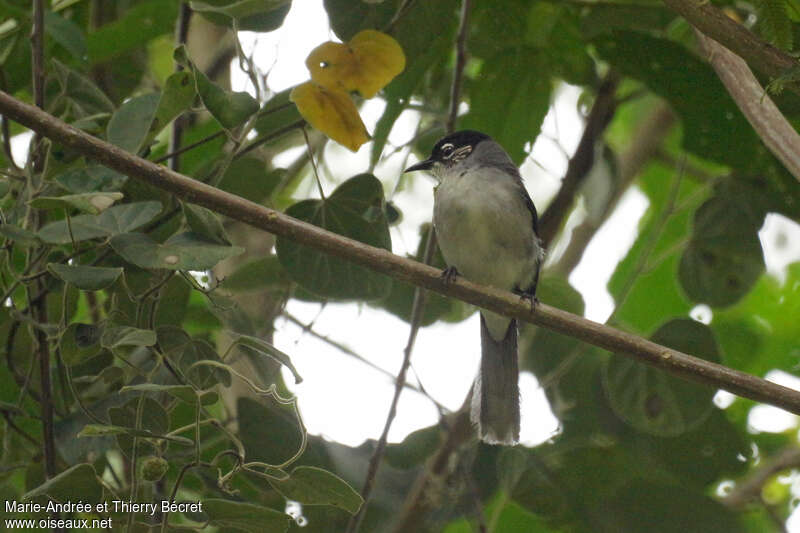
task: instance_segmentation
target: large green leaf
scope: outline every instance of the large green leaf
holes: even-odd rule
[[[692,300],[720,307],[732,304],[742,298],[753,286],[765,269],[763,253],[757,232],[761,221],[749,218],[733,203],[723,198],[714,197],[701,206],[695,214],[692,237],[681,258],[679,277],[682,286]]]
[[[291,520],[290,516],[270,508],[258,505],[234,501],[218,499],[205,499],[203,503],[203,510],[209,519],[209,524],[226,529],[230,528],[255,533],[283,533],[287,531]]]
[[[87,49],[86,38],[81,29],[74,21],[65,18],[51,11],[45,11],[45,28],[46,34],[70,53],[79,62],[87,61]]]
[[[193,76],[190,72],[183,70],[174,73],[167,78],[166,82],[161,94],[155,114],[150,129],[152,133],[157,133],[169,124],[172,120],[185,111],[191,108],[197,93],[196,92]]]
[[[244,397],[240,397],[237,402],[237,411],[239,418],[239,436],[245,448],[247,461],[258,461],[276,465],[281,464],[292,457],[299,449],[302,437],[298,422],[291,411],[266,398],[260,402]]]
[[[123,269],[119,268],[96,267],[81,265],[68,265],[57,263],[48,263],[47,267],[50,272],[63,281],[69,283],[82,290],[91,291],[95,291],[105,289],[114,283],[122,273]]]
[[[181,46],[175,52],[174,56],[176,61],[190,68],[194,76],[196,89],[205,107],[218,122],[226,129],[231,129],[243,123],[257,112],[259,108],[259,104],[249,93],[229,91],[212,82],[188,57],[185,47]]]
[[[773,369],[795,370],[800,352],[800,340],[797,334],[797,318],[800,314],[800,263],[795,263],[787,267],[786,279],[782,282],[770,275],[762,275],[752,290],[738,303],[726,309],[714,311],[711,326],[724,350],[724,364],[760,376]]]
[[[64,96],[70,100],[73,105],[72,111],[75,116],[80,117],[109,113],[114,112],[114,106],[110,99],[91,80],[56,60],[52,60],[52,73],[60,86]]]
[[[701,492],[689,491],[684,486],[635,480],[620,490],[608,503],[609,514],[615,516],[617,523],[617,531],[650,531],[657,523],[657,531],[665,533],[684,533],[688,531],[701,531],[709,533],[735,533],[744,531],[734,512]]]
[[[461,122],[462,127],[482,131],[490,135],[505,148],[516,164],[521,164],[525,156],[525,145],[534,141],[539,133],[542,122],[549,108],[551,93],[550,72],[542,52],[532,47],[521,47],[503,50],[485,62],[477,79],[470,91],[470,111]]]
[[[329,505],[341,508],[352,514],[357,513],[363,502],[362,497],[349,485],[343,480],[331,472],[319,468],[306,466],[301,466],[294,469],[288,479],[283,480],[269,479],[270,484],[287,499],[296,501],[306,505]]]
[[[205,1],[191,1],[192,10],[202,14],[206,18],[217,24],[229,26],[241,31],[270,32],[280,27],[291,6],[291,0],[205,0]]]
[[[161,97],[158,93],[147,93],[128,100],[115,112],[108,123],[107,132],[107,138],[109,142],[127,151],[135,154],[139,152],[151,128]]]
[[[608,360],[604,370],[603,380],[610,404],[616,413],[627,422],[641,431],[664,436],[678,435],[700,424],[709,414],[713,408],[712,400],[716,390],[669,375],[664,371],[637,361],[632,358],[615,355]],[[709,327],[701,323],[686,318],[671,320],[656,331],[651,338],[653,342],[714,362],[720,362],[719,348]]]
[[[137,229],[153,219],[161,210],[161,203],[154,201],[146,201],[114,206],[97,215],[82,215],[70,218],[71,234],[66,220],[59,220],[46,225],[39,231],[38,236],[45,242],[56,244],[68,244],[72,239],[79,241],[101,237],[107,237]]]
[[[101,165],[89,165],[83,168],[71,169],[55,177],[55,180],[63,187],[71,193],[85,193],[101,191],[104,192],[117,191],[124,185],[128,178],[124,175]]]
[[[40,209],[69,209],[73,208],[96,215],[100,213],[117,201],[123,198],[123,194],[116,192],[93,192],[89,193],[85,193],[66,195],[58,197],[46,197],[42,196],[31,200],[30,205],[35,208]]]
[[[144,233],[125,233],[113,236],[110,242],[115,251],[127,261],[142,268],[153,269],[186,270],[208,270],[224,259],[243,253],[244,249],[236,246],[221,245],[212,241],[207,240],[191,232],[174,235],[162,245]]]
[[[683,122],[683,145],[685,149],[699,156],[741,169],[751,168],[755,163],[765,161],[761,156],[764,152],[757,137],[709,65],[675,42],[629,31],[615,31],[597,38],[594,42],[601,57],[609,62],[622,73],[644,82],[650,90],[666,99],[680,116]]]
[[[360,174],[344,182],[325,200],[305,200],[290,206],[286,214],[341,235],[378,247],[391,250],[391,241],[383,207],[384,201],[382,184],[372,174]],[[276,245],[279,260],[292,279],[306,289],[321,297],[335,299],[361,299],[372,300],[385,296],[391,288],[390,278],[344,260],[301,245],[288,238],[279,236]]]
[[[94,469],[91,464],[84,463],[73,466],[48,480],[43,484],[27,492],[21,499],[25,501],[45,497],[60,503],[73,502],[77,499],[93,504],[101,502],[103,495],[103,487]]]
[[[143,45],[155,37],[174,31],[174,25],[178,12],[178,0],[146,0],[138,3],[126,9],[121,17],[101,27],[89,34],[87,43],[90,61],[94,64],[103,62]]]

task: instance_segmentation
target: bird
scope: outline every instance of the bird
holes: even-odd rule
[[[436,143],[429,158],[406,168],[403,172],[428,171],[439,181],[434,189],[434,208],[433,223],[438,243],[447,267],[441,274],[449,283],[460,275],[473,282],[512,291],[527,299],[535,306],[539,271],[545,255],[543,244],[538,235],[538,218],[535,206],[525,188],[518,168],[501,145],[480,131],[463,130],[448,134]],[[469,418],[476,426],[480,440],[489,444],[512,446],[519,442],[520,421],[518,345],[518,324],[515,320],[481,308],[480,316],[481,360],[479,373],[473,384]]]

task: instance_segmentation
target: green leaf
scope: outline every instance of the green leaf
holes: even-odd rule
[[[287,499],[294,500],[306,505],[330,505],[341,508],[352,514],[357,513],[363,502],[362,497],[346,482],[331,472],[315,467],[301,466],[294,469],[288,479],[282,481],[270,480],[270,484]]]
[[[215,404],[219,397],[217,393],[213,391],[200,392],[188,385],[165,385],[150,383],[139,384],[126,386],[121,388],[119,392],[122,393],[133,391],[153,393],[166,393],[190,405],[196,405],[199,399],[201,405],[210,405]]]
[[[617,415],[640,431],[663,436],[672,436],[680,434],[696,426],[705,420],[713,408],[712,399],[716,391],[706,386],[697,384],[672,376],[661,370],[637,361],[632,358],[616,355],[609,359],[604,369],[603,381],[611,406]],[[714,362],[720,362],[719,348],[709,327],[690,319],[684,318],[669,321],[656,331],[651,338],[653,342]]]
[[[693,301],[706,303],[715,307],[729,306],[742,298],[753,286],[765,269],[763,253],[758,235],[760,222],[749,218],[732,203],[722,198],[716,197],[707,201],[695,213],[692,237],[682,256],[678,276],[682,287]]]
[[[726,365],[757,375],[763,375],[771,369],[793,369],[798,359],[797,318],[800,314],[800,261],[787,266],[786,279],[782,282],[769,275],[762,275],[752,290],[736,304],[722,310],[714,310],[711,326],[722,346]]]
[[[741,170],[751,168],[764,158],[759,157],[764,151],[758,138],[709,65],[677,43],[640,33],[624,31],[613,31],[610,35],[598,38],[594,42],[601,57],[609,62],[623,74],[639,80],[646,84],[651,91],[667,100],[682,119],[683,147],[699,157],[713,160]]]
[[[99,215],[82,215],[71,218],[72,234],[76,242],[100,237],[106,237],[130,231],[140,227],[152,220],[161,210],[161,204],[156,201],[146,201],[114,206],[106,210]],[[46,224],[37,235],[45,242],[55,244],[67,244],[71,242],[69,230],[65,219]]]
[[[178,0],[146,0],[137,3],[124,11],[122,16],[90,33],[87,39],[89,55],[92,64],[102,63],[131,50],[144,45],[157,36],[174,31],[174,26],[178,11]]]
[[[151,346],[155,344],[157,339],[155,331],[135,328],[128,326],[112,326],[104,329],[101,339],[101,346],[111,349],[118,348],[122,346]]]
[[[83,168],[71,169],[55,177],[56,181],[69,192],[77,194],[102,191],[105,192],[118,190],[124,185],[128,178],[124,175],[106,167],[101,165],[89,165]]]
[[[124,271],[120,268],[95,267],[80,265],[67,265],[59,263],[48,263],[47,267],[50,272],[63,281],[69,283],[82,290],[91,291],[95,291],[105,289],[114,283]]]
[[[239,435],[246,451],[246,456],[249,461],[257,461],[275,465],[280,464],[293,457],[300,447],[302,440],[301,430],[294,413],[267,397],[258,401],[245,397],[239,397],[236,403],[239,423]]]
[[[60,354],[65,363],[71,366],[81,363],[93,357],[99,353],[102,347],[99,341],[103,332],[102,328],[91,324],[73,323],[64,330],[59,339]]]
[[[733,512],[707,496],[703,492],[687,490],[684,486],[641,480],[634,480],[609,499],[608,503],[609,516],[616,517],[616,531],[650,531],[654,524],[658,524],[658,531],[665,533],[684,533],[690,530],[711,533],[739,533],[744,531]]]
[[[285,271],[281,265],[276,255],[268,255],[241,265],[239,268],[222,280],[222,284],[226,290],[235,291],[248,291],[261,290],[273,287],[277,289],[285,288],[290,281]]]
[[[196,90],[193,75],[189,72],[184,70],[171,74],[167,79],[164,88],[161,94],[155,114],[150,129],[150,133],[157,133],[167,126],[174,119],[186,110],[190,109],[194,101],[196,94]]]
[[[64,471],[23,495],[21,500],[26,501],[36,498],[45,497],[57,502],[64,503],[77,500],[75,495],[79,495],[79,499],[92,504],[99,503],[103,497],[103,487],[92,465],[87,463],[82,463],[73,466]]]
[[[218,244],[230,246],[231,244],[221,221],[215,213],[203,207],[192,204],[181,202],[181,206],[189,228],[196,234]]]
[[[81,62],[88,60],[86,39],[81,29],[76,23],[57,14],[51,11],[45,11],[45,28],[46,34],[65,49],[76,59]]]
[[[211,0],[203,2],[195,1],[191,2],[192,9],[198,12],[216,24],[229,26],[240,31],[269,32],[279,28],[282,24],[291,6],[291,0]]]
[[[160,95],[156,93],[148,93],[127,100],[112,116],[107,127],[107,138],[109,142],[133,154],[137,154],[141,148],[150,130],[159,105]]]
[[[793,35],[792,22],[787,13],[787,0],[760,0],[755,4],[760,4],[758,23],[758,27],[761,33],[767,41],[779,48],[785,50],[790,51],[793,46]]]
[[[0,224],[0,235],[12,241],[17,245],[25,246],[26,247],[35,245],[41,242],[36,233],[27,230],[13,224]]]
[[[73,109],[77,116],[82,117],[114,112],[114,105],[108,97],[92,81],[58,61],[54,58],[51,65],[53,74],[61,87],[63,94],[76,105],[78,109]]]
[[[142,268],[153,269],[188,270],[208,270],[224,259],[243,253],[245,249],[235,246],[224,246],[207,240],[191,232],[186,232],[174,236],[161,245],[146,234],[138,233],[125,233],[113,236],[110,244],[115,251],[127,261]]]
[[[116,436],[122,435],[126,436],[147,438],[172,442],[183,445],[189,446],[194,444],[192,440],[184,437],[175,436],[161,435],[152,432],[145,429],[137,429],[129,427],[110,425],[88,424],[78,433],[77,437],[93,437]]]
[[[117,192],[99,193],[101,192],[93,193],[86,193],[67,195],[56,197],[37,197],[28,203],[33,207],[39,209],[73,208],[96,215],[102,212],[119,200],[123,198],[123,194]]]
[[[525,156],[525,145],[534,141],[539,134],[541,125],[550,105],[551,85],[547,64],[541,52],[529,46],[504,50],[485,61],[478,78],[470,92],[471,98],[470,112],[461,120],[461,127],[482,131],[490,135],[504,147],[516,164],[521,164]]]
[[[175,50],[175,60],[189,67],[194,75],[196,89],[205,107],[218,122],[225,128],[229,130],[243,123],[257,112],[259,108],[258,102],[248,93],[227,91],[214,83],[188,59],[185,48],[182,46]]]
[[[293,205],[286,210],[286,214],[336,233],[373,246],[391,250],[391,240],[383,209],[383,189],[381,184],[372,174],[360,174],[344,182],[325,200],[305,200]],[[306,289],[321,297],[335,299],[359,299],[372,300],[385,296],[391,288],[391,279],[362,267],[304,246],[284,237],[278,236],[276,244],[278,258],[292,279]]]
[[[203,504],[203,511],[208,516],[210,525],[225,528],[233,528],[254,533],[282,533],[287,531],[291,521],[291,517],[276,510],[258,505],[219,499],[204,499]]]
[[[254,351],[259,354],[266,356],[287,367],[292,373],[295,379],[296,384],[300,384],[303,380],[292,363],[289,355],[279,350],[270,343],[256,337],[233,333],[236,344]]]

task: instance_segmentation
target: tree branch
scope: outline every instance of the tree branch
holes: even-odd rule
[[[188,202],[197,204],[250,225],[387,275],[395,279],[438,292],[506,316],[532,323],[589,343],[612,352],[624,354],[683,378],[728,391],[734,394],[779,407],[800,415],[800,392],[733,369],[682,353],[629,333],[614,329],[541,303],[532,311],[529,304],[510,292],[478,285],[461,278],[448,284],[437,269],[336,234],[197,181],[141,158],[77,129],[42,111],[0,91],[0,113],[106,166],[171,193]]]
[[[759,499],[763,485],[775,474],[788,469],[800,466],[800,448],[793,445],[784,449],[774,456],[765,461],[763,465],[753,471],[730,492],[722,501],[727,506],[738,509],[751,502]]]
[[[800,135],[785,118],[753,74],[745,61],[729,50],[699,31],[695,30],[696,37],[718,76],[737,105],[764,143],[796,179],[800,180]]]
[[[773,77],[777,77],[800,65],[793,57],[761,39],[742,25],[729,17],[721,10],[708,1],[696,0],[664,0],[664,4],[681,15],[696,28],[742,58],[750,65],[763,74]],[[785,85],[794,92],[800,93],[800,83],[792,80]]]
[[[597,90],[597,95],[575,154],[570,159],[567,170],[558,193],[542,215],[539,222],[539,235],[547,248],[559,231],[566,216],[569,212],[573,204],[575,196],[584,180],[592,168],[594,161],[596,144],[610,121],[616,109],[615,93],[619,80],[619,76],[611,70]]]

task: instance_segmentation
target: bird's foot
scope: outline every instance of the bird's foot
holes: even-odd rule
[[[456,278],[460,275],[456,267],[452,266],[449,266],[442,271],[441,276],[444,280],[446,284],[450,284],[454,282]]]
[[[514,292],[520,296],[520,300],[524,300],[530,302],[530,311],[533,312],[535,311],[536,307],[540,302],[536,296],[534,292],[528,292],[516,290]]]

